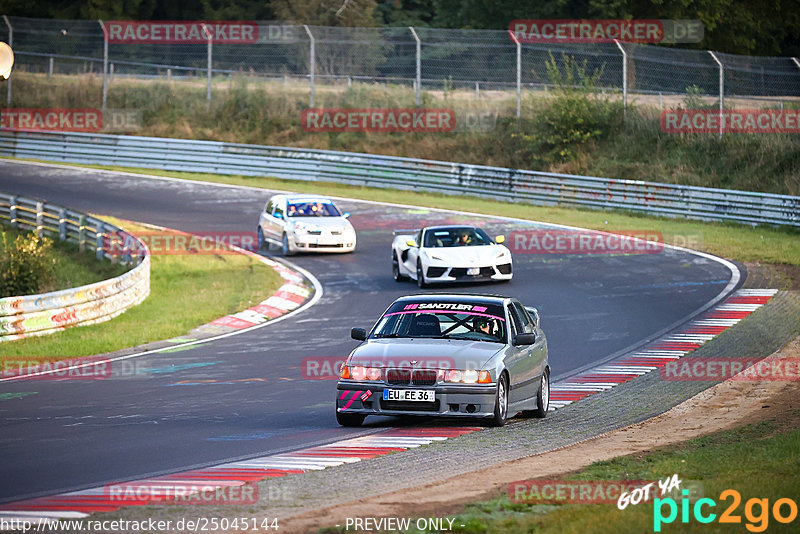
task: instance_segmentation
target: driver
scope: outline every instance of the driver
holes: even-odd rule
[[[470,236],[468,231],[466,230],[462,230],[459,235],[457,239],[457,245],[462,246],[467,246],[471,244],[471,236]]]
[[[494,335],[493,332],[492,324],[491,320],[484,318],[477,318],[474,322],[476,332],[480,332],[489,335]]]

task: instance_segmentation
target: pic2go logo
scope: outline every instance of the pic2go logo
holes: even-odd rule
[[[662,532],[662,524],[671,524],[676,520],[679,512],[681,516],[681,523],[686,524],[690,523],[690,511],[697,522],[705,524],[713,522],[718,516],[710,510],[717,506],[717,502],[709,498],[698,499],[693,506],[689,503],[688,490],[683,490],[680,508],[674,498],[654,499],[653,518],[653,524],[654,532]],[[744,504],[745,528],[751,532],[763,532],[769,527],[770,511],[773,518],[780,523],[787,524],[793,522],[798,516],[798,507],[796,502],[788,498],[781,498],[774,501],[771,508],[769,498],[751,498]],[[728,489],[722,492],[719,497],[720,501],[731,500],[730,504],[719,517],[718,522],[730,524],[742,524],[742,517],[735,512],[743,500],[738,490]]]

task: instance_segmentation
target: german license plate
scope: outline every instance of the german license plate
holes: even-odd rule
[[[468,268],[467,271],[467,275],[472,276],[476,276],[480,274],[480,268],[476,267],[474,268]]]
[[[421,390],[399,389],[384,389],[383,394],[383,400],[390,401],[404,401],[427,402],[435,402],[435,390]]]

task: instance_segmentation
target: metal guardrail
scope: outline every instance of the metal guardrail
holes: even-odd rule
[[[111,319],[144,300],[149,293],[150,269],[150,260],[147,248],[140,240],[116,226],[87,215],[45,202],[4,193],[0,193],[0,219],[15,228],[34,231],[41,235],[57,236],[59,240],[68,240],[78,243],[81,248],[93,248],[98,259],[108,258],[112,260],[136,264],[133,269],[117,277],[92,284],[43,294],[0,298],[0,342],[52,333],[71,326],[92,324]],[[138,256],[108,254],[110,241],[131,238],[137,245]]]
[[[134,136],[68,133],[1,132],[0,137],[0,155],[19,158],[31,158],[52,161],[111,165],[179,171],[252,176],[273,176],[286,179],[328,181],[377,187],[472,195],[485,198],[542,205],[556,205],[628,210],[656,215],[755,224],[773,224],[800,227],[800,197],[794,196],[562,174],[387,156],[319,150]]]

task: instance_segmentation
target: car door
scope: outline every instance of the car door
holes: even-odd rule
[[[529,381],[525,388],[526,395],[530,398],[536,396],[538,392],[539,384],[538,378],[543,373],[547,352],[546,339],[543,333],[529,313],[519,301],[513,300],[512,305],[515,312],[522,322],[524,331],[528,333],[534,333],[536,337],[536,342],[532,345],[528,346],[528,350],[530,370]]]
[[[513,340],[516,335],[525,331],[523,322],[512,304],[508,304],[506,310],[508,318],[508,323],[510,335],[509,340],[511,342],[506,354],[506,368],[509,373],[509,403],[516,403],[525,400],[529,395],[527,390],[529,385],[525,382],[530,380],[532,372],[532,360],[530,356],[531,348],[525,345],[513,346]]]
[[[287,223],[286,218],[286,206],[287,204],[285,199],[278,199],[275,204],[271,220],[272,235],[278,240],[281,240]]]
[[[529,345],[521,345],[513,347],[518,351],[519,355],[515,371],[515,376],[511,381],[510,389],[512,394],[509,400],[518,401],[523,401],[536,395],[539,383],[537,379],[539,375],[536,369],[536,360],[535,356],[537,344]],[[518,301],[512,300],[509,304],[508,308],[513,330],[517,333],[535,333],[535,327],[530,317]]]
[[[413,273],[416,278],[416,268],[417,260],[419,256],[420,250],[422,243],[422,238],[423,232],[421,229],[416,236],[415,239],[416,246],[410,247],[407,251],[405,260],[403,262],[405,267],[409,273]]]
[[[271,197],[266,204],[260,215],[259,219],[259,225],[263,233],[267,237],[273,237],[272,218],[272,213],[274,209],[274,201]]]

